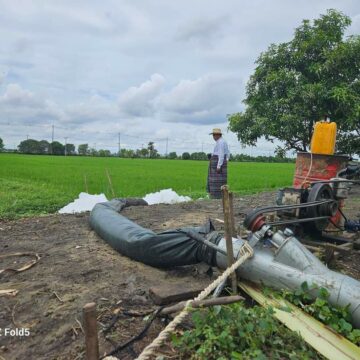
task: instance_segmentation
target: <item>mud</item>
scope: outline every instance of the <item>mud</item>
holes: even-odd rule
[[[41,256],[41,260],[30,269],[20,273],[0,273],[0,290],[15,289],[19,291],[15,297],[5,296],[0,297],[0,359],[84,359],[83,333],[81,327],[83,305],[93,301],[97,303],[98,311],[99,330],[108,326],[117,314],[123,314],[124,310],[141,313],[156,309],[148,295],[148,291],[151,286],[168,283],[174,283],[184,286],[190,282],[205,285],[212,280],[207,266],[202,264],[166,270],[156,269],[131,260],[114,251],[90,229],[88,223],[89,213],[79,215],[54,215],[7,222],[0,222],[0,254],[10,254],[18,252],[35,252]],[[124,209],[123,214],[143,226],[158,231],[186,225],[199,225],[204,223],[207,218],[223,218],[220,200],[199,200],[192,202],[174,205],[158,205]],[[140,331],[145,323],[142,316],[121,315],[113,328],[109,333],[109,341],[100,333],[100,352],[110,351],[115,344],[123,343]],[[274,203],[275,193],[264,193],[234,199],[236,223],[241,223],[242,215],[253,208]],[[118,354],[120,359],[133,359],[140,353],[142,348],[153,339],[164,325],[164,321],[157,318],[144,339]],[[351,255],[337,263],[341,270],[360,279],[360,254],[356,251],[352,251]],[[346,212],[351,218],[360,212],[360,190],[355,190],[346,205]],[[19,267],[30,259],[23,257],[1,259],[0,269],[8,267]],[[30,332],[29,336],[5,336],[5,329],[16,329],[27,328]],[[215,221],[216,228],[221,229],[221,223]]]

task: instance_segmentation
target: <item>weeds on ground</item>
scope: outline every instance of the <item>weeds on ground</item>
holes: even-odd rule
[[[312,349],[295,333],[289,330],[275,319],[271,308],[266,309],[258,306],[247,308],[241,303],[225,306],[216,306],[210,309],[204,309],[195,311],[192,316],[194,328],[186,331],[180,336],[174,336],[173,343],[179,352],[182,359],[205,360],[223,360],[232,359],[236,360],[259,359],[324,359],[317,352]]]
[[[320,321],[348,339],[356,345],[360,346],[360,329],[354,329],[351,323],[351,315],[349,311],[349,306],[344,307],[331,305],[328,300],[330,295],[326,288],[320,288],[316,285],[309,286],[305,281],[298,290],[292,292],[285,290],[280,294],[290,302],[299,307]],[[315,299],[311,295],[315,290],[318,294]]]

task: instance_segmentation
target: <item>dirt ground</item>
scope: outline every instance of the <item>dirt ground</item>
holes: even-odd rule
[[[203,264],[167,270],[156,269],[131,260],[117,253],[92,231],[88,224],[89,214],[79,215],[55,215],[11,221],[0,221],[0,255],[10,254],[18,252],[34,252],[40,254],[41,260],[30,269],[20,273],[0,273],[0,290],[9,289],[18,289],[17,296],[0,296],[0,359],[84,359],[84,338],[81,326],[83,304],[93,301],[97,303],[100,330],[109,325],[117,313],[128,311],[144,312],[156,308],[149,297],[148,291],[151,286],[168,283],[186,286],[189,282],[205,285],[211,281],[207,266]],[[122,214],[143,226],[158,231],[189,225],[199,225],[204,223],[207,218],[223,218],[221,202],[217,200],[199,200],[192,202],[174,205],[159,205],[135,207],[125,209]],[[100,334],[100,346],[101,354],[112,349],[114,344],[124,343],[128,339],[139,333],[145,323],[142,317],[122,315],[110,333],[108,341]],[[263,193],[234,199],[235,219],[239,224],[243,214],[252,208],[274,203],[276,193]],[[164,325],[163,320],[156,320],[143,340],[120,352],[117,356],[122,359],[133,359],[140,353],[142,348],[153,339]],[[360,253],[353,250],[350,256],[338,262],[337,266],[342,270],[360,279]],[[352,199],[347,201],[345,213],[354,218],[360,211],[360,189],[356,189],[352,195]],[[30,260],[28,257],[0,259],[0,269],[8,267],[18,267]],[[4,336],[5,329],[28,328],[30,332],[29,336]],[[220,229],[222,224],[214,222]]]

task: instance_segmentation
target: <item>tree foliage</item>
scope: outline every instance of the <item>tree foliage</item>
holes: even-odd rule
[[[75,153],[75,145],[70,143],[68,143],[65,145],[65,149],[66,155],[74,155]]]
[[[0,152],[3,151],[4,147],[4,144],[2,138],[0,138]]]
[[[207,154],[204,152],[195,152],[190,155],[191,160],[208,160]]]
[[[81,155],[88,155],[89,153],[89,148],[88,144],[80,144],[78,147],[78,154]]]
[[[168,156],[169,159],[177,159],[177,153],[175,152],[170,152]]]
[[[40,142],[39,140],[38,147],[38,153],[41,154],[48,154],[50,151],[50,144],[49,142],[45,140],[41,140]]]
[[[18,146],[18,150],[20,153],[33,154],[45,155],[49,154],[58,155],[65,155],[65,148],[66,146],[66,155],[75,155],[75,148],[74,144],[67,143],[65,147],[62,143],[55,141],[50,143],[46,140],[42,140],[38,141],[33,139],[28,139],[20,142]]]
[[[27,154],[38,154],[42,151],[42,147],[40,146],[40,142],[36,140],[32,139],[28,139],[23,141],[18,145],[18,148],[19,152]]]
[[[65,151],[65,146],[59,142],[57,141],[53,141],[55,142],[50,143],[51,154],[54,155],[64,155]]]
[[[311,22],[305,19],[295,31],[294,38],[289,42],[276,45],[272,44],[256,61],[257,66],[248,83],[245,101],[246,111],[229,115],[229,128],[238,135],[238,139],[245,145],[255,145],[260,136],[271,141],[277,139],[285,142],[285,148],[306,151],[309,146],[315,122],[323,118],[326,113],[338,126],[338,150],[349,153],[360,153],[360,36],[351,36],[344,40],[344,32],[351,22],[349,17],[335,10],[328,10],[326,14]]]
[[[100,149],[98,152],[98,156],[103,157],[109,157],[111,156],[111,152],[108,150]]]
[[[138,152],[139,156],[142,157],[148,157],[149,155],[149,150],[145,148],[141,148],[143,149],[139,149]]]
[[[155,158],[159,156],[158,153],[157,149],[155,149],[155,145],[154,142],[149,142],[148,145],[147,149],[149,153],[149,157],[151,158]]]
[[[185,160],[190,160],[191,156],[189,152],[184,152],[182,155],[182,159]]]

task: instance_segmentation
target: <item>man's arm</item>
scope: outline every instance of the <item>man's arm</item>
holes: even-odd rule
[[[219,153],[218,157],[217,172],[220,172],[222,164],[223,164],[224,160],[225,153],[224,144],[222,141],[219,145]]]

